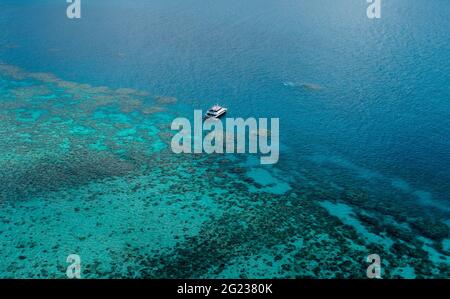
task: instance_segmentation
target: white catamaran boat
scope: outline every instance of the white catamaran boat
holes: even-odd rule
[[[215,105],[209,109],[206,113],[205,115],[205,119],[211,118],[215,118],[217,119],[219,118],[227,112],[227,108],[222,107],[218,105]]]

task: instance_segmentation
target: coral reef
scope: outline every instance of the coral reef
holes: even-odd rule
[[[83,278],[312,278],[365,278],[367,265],[365,258],[374,252],[382,257],[383,278],[449,278],[450,253],[444,243],[449,237],[448,212],[431,206],[426,212],[410,193],[399,193],[386,177],[375,175],[348,162],[326,157],[296,155],[295,160],[283,159],[276,166],[264,167],[254,163],[255,157],[246,155],[175,155],[170,150],[170,121],[177,115],[175,98],[154,96],[147,92],[128,88],[114,89],[67,81],[47,73],[31,73],[13,66],[0,63],[0,140],[0,250],[4,256],[0,263],[1,278],[64,278],[67,255],[74,253],[81,256]],[[269,135],[269,130],[252,134]]]

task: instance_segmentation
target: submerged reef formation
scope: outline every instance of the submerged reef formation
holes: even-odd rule
[[[283,85],[287,87],[297,88],[298,89],[308,91],[319,91],[323,89],[324,88],[320,85],[315,83],[300,83],[288,81],[287,82],[283,82]]]
[[[5,278],[65,278],[68,254],[78,254],[81,258],[81,278],[366,278],[368,254],[379,254],[382,261],[382,278],[450,278],[449,225],[449,212],[435,204],[424,208],[413,191],[403,192],[388,178],[331,157],[296,153],[294,161],[287,157],[275,166],[260,166],[252,155],[176,155],[170,151],[170,122],[175,118],[177,98],[151,95],[147,92],[128,88],[115,89],[65,81],[49,73],[31,73],[13,66],[0,63],[0,250],[4,258],[0,261],[0,277]],[[271,134],[267,131],[252,134]],[[303,86],[313,89],[317,86]]]

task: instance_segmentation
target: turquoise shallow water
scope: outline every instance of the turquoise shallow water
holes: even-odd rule
[[[238,278],[308,277],[317,278],[366,278],[367,256],[376,252],[381,258],[383,278],[449,278],[450,253],[449,142],[450,57],[448,1],[399,1],[383,5],[383,19],[373,22],[365,17],[365,1],[217,1],[213,4],[198,0],[182,1],[86,2],[81,21],[65,19],[65,2],[44,1],[0,1],[0,253],[0,278],[65,278],[67,255],[77,253],[82,259],[82,278]],[[232,117],[280,117],[281,149],[279,164],[261,167],[257,155],[174,155],[170,150],[170,123],[177,116],[191,117],[193,108],[205,108],[218,100],[228,107]]]

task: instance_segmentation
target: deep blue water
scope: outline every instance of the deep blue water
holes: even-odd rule
[[[340,184],[344,180],[367,191],[379,202],[390,201],[400,189],[425,209],[436,207],[445,214],[450,208],[450,20],[450,4],[449,0],[383,1],[381,20],[369,20],[366,15],[366,1],[352,0],[337,0],[297,1],[292,0],[142,1],[82,1],[82,20],[68,20],[65,15],[66,1],[10,1],[0,0],[0,61],[33,72],[47,72],[65,80],[112,88],[133,88],[180,99],[177,113],[190,115],[193,107],[205,109],[214,101],[228,106],[231,117],[280,117],[282,149],[279,168],[293,175],[301,170],[311,173],[305,161],[315,161],[320,182]],[[385,189],[390,181],[397,189]],[[378,184],[376,178],[381,178],[385,184]]]
[[[283,140],[295,149],[320,145],[387,173],[407,178],[420,186],[434,188],[446,195],[450,176],[450,127],[448,123],[450,111],[450,78],[449,1],[399,1],[383,4],[382,19],[373,21],[366,18],[364,1],[251,1],[217,1],[213,4],[202,1],[91,1],[83,3],[82,20],[66,19],[64,1],[2,1],[2,44],[20,44],[18,49],[1,51],[1,59],[29,70],[52,72],[66,79],[118,87],[135,87],[157,93],[201,101],[203,110],[213,100],[220,99],[241,116],[281,117]],[[282,82],[313,83],[324,87],[322,91],[313,95],[284,86]]]

